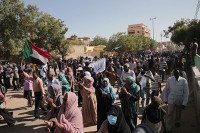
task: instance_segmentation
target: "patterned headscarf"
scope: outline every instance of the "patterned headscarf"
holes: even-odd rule
[[[110,94],[112,98],[112,103],[115,103],[116,101],[116,93],[113,87],[111,86],[108,78],[104,78],[102,81],[101,88],[100,88],[102,92],[102,93],[106,93],[105,92]],[[107,86],[105,87],[103,86],[103,82],[106,81],[107,82]]]

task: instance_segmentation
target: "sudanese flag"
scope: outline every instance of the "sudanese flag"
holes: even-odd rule
[[[46,63],[52,59],[52,55],[46,51],[39,48],[34,45],[33,44],[30,40],[26,40],[24,50],[23,56],[23,60],[28,60],[28,62],[30,62],[34,64],[41,65],[48,64]]]

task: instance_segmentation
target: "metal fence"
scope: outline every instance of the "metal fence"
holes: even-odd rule
[[[196,53],[195,59],[195,63],[196,67],[200,70],[200,56],[197,54]]]

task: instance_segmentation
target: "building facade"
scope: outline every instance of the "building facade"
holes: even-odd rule
[[[141,35],[147,37],[151,37],[151,30],[149,29],[148,28],[146,25],[142,24],[135,24],[133,25],[128,25],[128,35]]]

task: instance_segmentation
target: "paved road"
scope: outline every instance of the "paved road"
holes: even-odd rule
[[[7,104],[7,109],[14,112],[13,116],[17,121],[16,126],[12,127],[9,128],[6,123],[2,120],[0,120],[0,131],[6,133],[37,133],[35,132],[42,133],[48,133],[45,129],[46,125],[44,124],[45,116],[41,119],[35,120],[33,116],[33,113],[34,107],[30,108],[27,107],[27,100],[23,98],[23,90],[19,91],[13,91],[9,90],[6,96]],[[188,105],[184,111],[183,112],[182,120],[182,124],[180,128],[175,128],[174,131],[176,133],[197,133],[196,113],[194,107],[194,101],[192,93],[191,92]],[[95,133],[96,129],[96,125],[92,126],[89,126],[84,128],[84,132],[89,133]],[[162,84],[162,89],[164,89],[165,83]],[[138,118],[138,124],[142,121]],[[139,117],[141,117],[141,110],[140,108],[140,113]],[[192,89],[190,85],[190,93]],[[163,107],[167,110],[167,106]],[[120,104],[119,100],[116,101]],[[190,79],[188,82],[190,83]],[[141,104],[140,107],[141,108]]]

